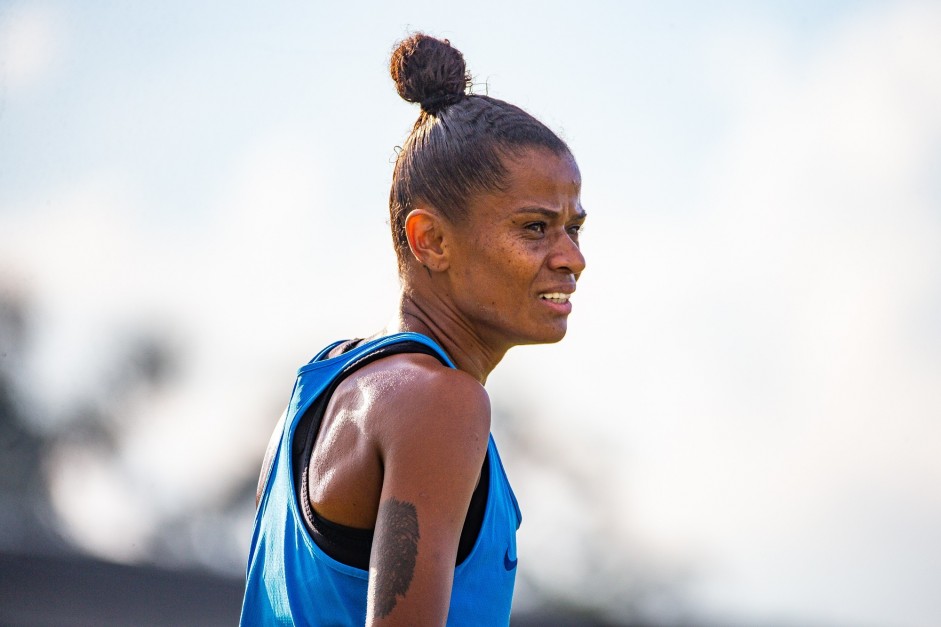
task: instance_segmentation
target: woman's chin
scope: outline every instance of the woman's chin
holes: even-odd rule
[[[557,343],[565,337],[567,330],[567,323],[563,320],[562,323],[549,328],[540,329],[540,331],[529,335],[521,341],[516,342],[519,345],[548,344]]]

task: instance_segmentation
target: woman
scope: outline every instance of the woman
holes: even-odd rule
[[[385,625],[507,625],[516,568],[516,533],[521,517],[490,433],[490,402],[483,385],[506,351],[515,345],[556,342],[564,336],[576,282],[585,265],[577,240],[585,215],[579,201],[580,175],[569,149],[553,132],[519,108],[486,96],[465,94],[469,81],[462,55],[446,41],[418,34],[400,43],[391,59],[391,74],[403,99],[421,104],[420,116],[397,159],[390,198],[391,223],[402,285],[397,318],[373,337],[331,344],[300,370],[290,404],[271,439],[259,482],[258,506],[242,614],[242,624]]]

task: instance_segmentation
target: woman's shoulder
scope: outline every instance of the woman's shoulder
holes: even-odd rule
[[[363,403],[363,416],[368,429],[387,443],[395,442],[402,437],[452,435],[483,437],[490,433],[490,400],[485,388],[468,373],[446,366],[433,356],[419,353],[403,353],[383,358],[364,367],[343,384],[355,387],[357,395]]]

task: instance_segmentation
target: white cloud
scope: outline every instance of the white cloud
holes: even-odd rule
[[[737,116],[715,155],[694,212],[630,223],[638,249],[588,263],[614,266],[594,288],[611,290],[602,297],[586,286],[576,306],[603,308],[601,334],[586,332],[590,344],[620,343],[604,361],[608,371],[574,372],[579,401],[566,404],[565,416],[609,417],[610,437],[626,437],[624,514],[642,546],[705,556],[700,602],[720,613],[848,621],[853,624],[920,624],[938,608],[933,600],[915,595],[923,554],[941,555],[941,543],[928,537],[918,552],[905,541],[920,518],[941,521],[941,463],[932,444],[939,441],[941,358],[926,360],[912,325],[941,280],[941,231],[933,209],[941,199],[924,195],[931,162],[941,148],[941,39],[941,12],[926,6],[916,9],[900,7],[846,23],[797,67],[778,37],[754,37],[754,30],[717,32],[722,47],[753,69],[742,73],[731,62],[719,64],[716,80]],[[883,508],[897,510],[890,523],[860,531],[859,519]],[[859,559],[845,559],[851,549],[872,557],[868,574],[834,583],[861,565]],[[847,526],[858,530],[839,557],[827,549]],[[882,545],[898,549],[879,573]],[[593,351],[566,347],[574,359],[589,360]],[[613,245],[624,237],[615,233],[601,243]],[[889,598],[905,597],[904,611]]]
[[[5,78],[7,88],[16,89],[36,84],[52,69],[62,48],[63,29],[61,27],[59,17],[50,7],[34,3],[19,3],[8,10],[0,21],[0,72]]]

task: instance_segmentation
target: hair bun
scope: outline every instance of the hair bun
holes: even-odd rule
[[[462,53],[451,45],[447,39],[439,39],[420,33],[416,33],[397,44],[390,61],[390,72],[399,95],[408,102],[419,103],[424,112],[434,114],[462,99],[470,82]]]

